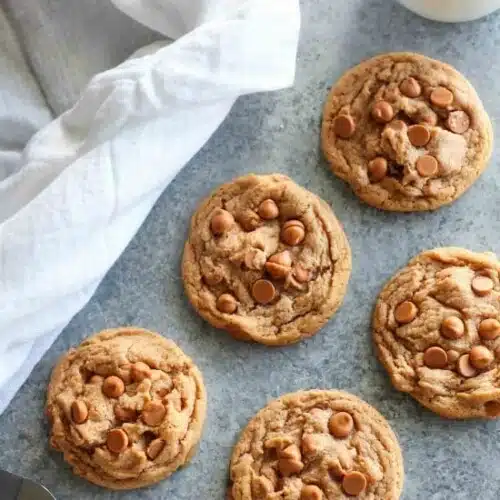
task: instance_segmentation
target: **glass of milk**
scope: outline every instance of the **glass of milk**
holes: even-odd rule
[[[422,16],[433,20],[447,22],[457,22],[470,21],[487,15],[500,8],[500,0],[397,0],[409,9]]]

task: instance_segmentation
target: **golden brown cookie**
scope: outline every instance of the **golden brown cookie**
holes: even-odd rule
[[[374,339],[380,359],[389,373],[394,385],[398,390],[409,393],[422,404],[442,416],[450,418],[500,417],[500,263],[494,254],[472,252],[459,248],[440,248],[421,253],[387,283],[378,298],[373,320]]]
[[[80,346],[63,356],[53,371],[47,394],[47,414],[51,423],[50,442],[54,448],[63,452],[65,460],[73,466],[73,472],[98,485],[113,489],[128,489],[146,486],[166,478],[190,459],[200,438],[206,411],[206,394],[201,374],[191,360],[171,341],[155,333],[137,328],[123,327],[104,331],[85,340]]]
[[[229,500],[313,500],[344,499],[352,497],[391,500],[397,500],[401,494],[404,476],[403,460],[397,439],[385,419],[372,407],[358,398],[345,392],[325,390],[311,390],[288,394],[274,401],[257,413],[243,432],[233,452],[230,469],[231,483]]]
[[[185,246],[183,261],[183,275],[186,292],[195,309],[214,326],[228,330],[235,337],[242,340],[251,340],[269,345],[281,345],[293,343],[316,333],[336,311],[343,299],[351,269],[351,253],[343,229],[326,203],[285,176],[276,175],[251,175],[239,178],[221,186],[204,201],[193,216],[188,240]]]
[[[464,193],[484,170],[491,155],[493,136],[491,123],[475,90],[464,77],[449,65],[415,53],[388,53],[368,60],[350,70],[334,85],[325,104],[322,128],[322,147],[334,173],[349,183],[358,197],[374,207],[395,211],[414,211],[431,210],[452,202]]]

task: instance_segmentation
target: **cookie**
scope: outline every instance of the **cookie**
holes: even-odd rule
[[[476,253],[459,248],[438,248],[420,254],[386,284],[378,299],[373,320],[373,334],[379,357],[397,389],[410,394],[427,408],[444,417],[461,419],[482,417],[493,418],[500,416],[500,263],[493,253]]]
[[[51,423],[50,440],[52,447],[64,453],[64,458],[73,468],[74,473],[98,485],[113,489],[128,489],[146,486],[166,478],[190,459],[200,438],[206,411],[206,394],[201,374],[191,360],[173,342],[147,330],[126,327],[107,330],[89,338],[63,356],[53,371],[48,390],[46,411]]]
[[[254,341],[269,345],[283,345],[296,342],[317,332],[337,310],[344,296],[351,268],[351,256],[348,242],[341,226],[326,203],[285,176],[276,175],[251,175],[239,178],[221,186],[204,201],[193,216],[183,258],[183,275],[186,292],[192,304],[199,314],[216,327],[226,329],[237,339]]]
[[[315,500],[340,499],[353,497],[390,500],[397,500],[401,494],[404,476],[403,460],[397,439],[385,419],[372,407],[358,398],[345,392],[325,390],[311,390],[288,394],[274,401],[257,413],[243,432],[233,452],[230,468],[231,485],[229,492],[229,500]]]
[[[449,65],[414,53],[388,53],[366,61],[347,72],[333,87],[325,104],[322,127],[322,147],[334,173],[350,184],[356,195],[370,205],[382,209],[396,211],[416,211],[431,210],[454,201],[469,188],[485,168],[492,151],[493,133],[491,123],[475,90],[465,78]]]

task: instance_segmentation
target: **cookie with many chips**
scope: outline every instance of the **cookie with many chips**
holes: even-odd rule
[[[373,319],[373,333],[378,355],[398,390],[409,393],[422,404],[441,416],[451,418],[495,418],[500,416],[500,263],[494,254],[473,252],[460,248],[449,247],[425,251],[413,259],[386,284],[378,298]]]
[[[322,128],[322,147],[334,173],[350,184],[356,195],[365,202],[380,209],[399,211],[431,210],[454,201],[470,187],[486,167],[492,150],[493,133],[491,123],[475,90],[465,77],[448,64],[415,53],[388,53],[370,59],[348,71],[332,88],[324,108]]]
[[[343,299],[351,269],[351,256],[349,244],[342,228],[329,206],[314,194],[299,186],[285,175],[252,175],[241,177],[221,186],[202,203],[192,218],[190,234],[185,246],[183,261],[183,277],[186,292],[192,304],[199,314],[213,325],[227,330],[237,339],[254,341],[269,345],[283,345],[292,343],[315,334],[337,310]]]
[[[206,394],[201,374],[191,360],[171,341],[155,333],[143,329],[123,327],[104,331],[89,338],[63,356],[53,371],[48,390],[46,411],[50,421],[50,442],[53,448],[62,452],[75,473],[96,484],[113,489],[128,489],[146,486],[166,478],[182,465],[186,464],[194,453],[201,434],[206,412]]]
[[[232,455],[230,470],[231,483],[229,493],[230,500],[313,500],[344,499],[353,497],[392,500],[398,500],[402,490],[404,475],[403,460],[397,439],[387,422],[378,411],[357,397],[341,391],[325,390],[310,390],[288,394],[274,401],[258,412],[242,433]]]

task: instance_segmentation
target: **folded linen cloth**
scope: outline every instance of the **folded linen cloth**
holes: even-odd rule
[[[93,77],[74,107],[38,131],[31,139],[19,157],[4,159],[0,150],[0,172],[5,171],[4,179],[0,178],[0,396],[1,413],[39,359],[74,315],[87,303],[105,274],[120,255],[143,221],[161,193],[178,172],[203,145],[224,119],[237,98],[244,94],[282,88],[293,84],[300,20],[298,0],[139,0],[112,0],[115,5],[131,17],[175,41],[169,44],[156,44],[142,49],[125,63]],[[39,122],[43,124],[47,111],[41,108]],[[0,119],[6,114],[0,98]]]

